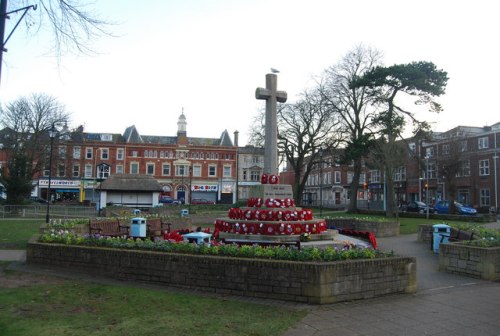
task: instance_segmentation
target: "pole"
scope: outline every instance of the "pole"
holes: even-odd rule
[[[190,165],[189,170],[189,200],[188,209],[189,213],[191,213],[190,211],[192,196],[192,168]]]
[[[497,172],[497,160],[499,157],[497,153],[497,142],[496,131],[494,134],[495,149],[495,153],[493,157],[494,163],[494,183],[495,203],[495,213],[498,214],[498,203],[499,205],[498,198],[498,191]]]
[[[50,141],[49,160],[49,170],[48,183],[47,198],[46,219],[46,224],[48,224],[50,220],[50,213],[51,191],[51,179],[52,165],[53,147],[53,143],[55,135],[55,127],[53,123],[52,126],[49,132]]]
[[[429,192],[428,194],[429,188],[429,180],[428,163],[429,159],[427,155],[426,157],[426,205],[427,203],[426,212],[426,219],[429,219],[429,205],[430,207],[429,200]]]
[[[322,217],[323,203],[322,195],[323,183],[322,169],[323,163],[323,152],[321,148],[320,149],[319,153],[320,157],[320,179],[320,218]]]
[[[5,31],[5,27],[7,16],[6,12],[7,6],[7,0],[0,0],[0,79],[1,81],[1,76],[2,70],[1,72],[3,60],[3,53],[5,50],[4,45]]]

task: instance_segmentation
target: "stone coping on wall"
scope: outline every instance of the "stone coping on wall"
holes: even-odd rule
[[[489,248],[466,245],[459,242],[454,243],[440,244],[439,251],[439,270],[445,272],[463,275],[490,281],[500,281],[500,247],[489,247]]]
[[[299,262],[166,253],[161,252],[113,249],[55,244],[39,243],[32,239],[27,246],[27,263],[71,270],[118,279],[200,290],[215,293],[281,300],[312,304],[324,304],[371,298],[391,294],[416,292],[416,259],[412,257],[397,257],[329,262]]]
[[[376,237],[387,237],[398,236],[400,233],[400,222],[380,222],[376,221],[360,220],[353,218],[334,218],[332,219],[326,219],[327,226],[328,228],[343,229],[355,230],[360,231],[366,231],[374,233]]]

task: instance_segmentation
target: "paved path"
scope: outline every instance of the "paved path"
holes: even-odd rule
[[[500,282],[490,282],[446,273],[438,272],[438,255],[432,252],[429,244],[417,242],[416,235],[403,235],[398,237],[378,238],[378,246],[384,250],[393,250],[400,255],[417,257],[417,283],[418,289],[416,295],[394,295],[373,299],[319,306],[296,305],[282,302],[277,304],[297,309],[306,309],[310,312],[303,320],[286,332],[282,336],[334,336],[367,335],[374,336],[409,335],[436,335],[443,336],[447,335],[500,336]],[[19,261],[19,270],[30,271],[30,266],[23,264],[26,257],[25,251],[0,250],[0,260]],[[486,226],[500,228],[500,221]]]
[[[376,239],[381,250],[393,250],[402,256],[415,256],[417,260],[417,293],[413,295],[396,295],[367,300],[321,306],[314,309],[297,325],[286,332],[283,336],[364,335],[376,336],[407,335],[440,335],[500,336],[500,283],[487,281],[440,272],[438,272],[438,255],[431,251],[430,244],[417,242],[416,235],[402,235],[402,236]],[[500,222],[486,225],[490,227],[500,228]]]

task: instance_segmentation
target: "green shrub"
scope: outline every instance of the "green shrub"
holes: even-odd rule
[[[356,259],[368,259],[388,257],[393,255],[392,253],[388,254],[377,250],[352,248],[350,249],[337,249],[329,247],[323,249],[313,248],[306,248],[298,249],[294,247],[276,246],[270,247],[266,247],[255,245],[247,245],[239,246],[235,244],[217,245],[200,245],[185,242],[175,243],[163,240],[153,241],[146,239],[134,239],[125,237],[108,237],[96,235],[78,235],[68,230],[59,230],[51,229],[50,231],[41,235],[39,239],[40,243],[47,243],[114,248],[123,249],[148,250],[175,253],[213,255],[232,257],[251,258],[278,260],[301,261],[330,261]]]

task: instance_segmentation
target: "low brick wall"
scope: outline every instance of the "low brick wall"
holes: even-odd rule
[[[336,219],[327,219],[326,222],[329,228],[338,228],[354,230],[362,231],[366,231],[373,232],[376,237],[385,237],[398,236],[400,232],[400,222],[375,222],[365,221],[353,219]]]
[[[441,244],[439,248],[439,270],[445,272],[459,274],[491,281],[500,281],[500,247],[488,248],[469,246],[458,243],[452,243],[450,244]]]
[[[38,243],[31,239],[27,249],[27,263],[74,270],[119,279],[201,290],[216,293],[282,300],[314,304],[323,304],[370,298],[397,293],[416,293],[416,259],[411,257],[358,260],[319,263],[315,262],[293,262],[176,254],[146,251],[138,251]]]

